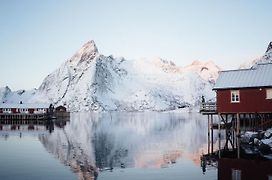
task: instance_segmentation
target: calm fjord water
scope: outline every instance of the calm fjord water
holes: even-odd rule
[[[153,112],[145,113],[72,113],[70,122],[65,123],[61,122],[56,122],[53,127],[49,128],[42,125],[35,125],[33,130],[28,130],[27,125],[11,130],[11,125],[2,125],[2,130],[0,130],[0,179],[72,179],[125,180],[149,180],[154,179],[158,180],[193,179],[206,179],[208,180],[217,178],[217,170],[210,167],[203,173],[200,163],[200,156],[206,152],[207,144],[207,120],[201,115],[197,113],[157,113]]]

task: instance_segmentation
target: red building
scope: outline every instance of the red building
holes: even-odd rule
[[[264,64],[259,64],[254,67],[250,69],[233,70],[229,71],[224,71],[220,72],[219,77],[213,89],[216,91],[217,97],[217,112],[220,113],[272,113],[272,63],[266,63]]]
[[[29,103],[23,104],[14,104],[4,103],[0,103],[0,114],[44,114],[48,113],[49,109],[49,104],[37,104],[39,103],[33,104],[27,104]]]
[[[218,155],[220,159],[221,155],[221,150],[227,150],[232,149],[232,152],[236,152],[239,159],[240,157],[240,142],[241,130],[254,131],[263,130],[272,127],[272,63],[260,63],[249,69],[244,69],[225,71],[220,72],[219,76],[213,89],[216,91],[216,105],[214,104],[202,103],[202,114],[208,115],[208,152],[213,152],[213,129],[217,128],[219,132]],[[224,129],[225,133],[224,147],[221,147],[221,129]],[[213,115],[218,116],[219,120],[214,124]],[[234,176],[240,176],[240,171],[234,171]],[[249,175],[244,177],[250,177]]]

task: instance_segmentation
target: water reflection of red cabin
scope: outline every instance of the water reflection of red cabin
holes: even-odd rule
[[[222,158],[218,160],[218,179],[221,180],[271,180],[272,178],[272,161],[249,160],[243,159],[232,159]]]
[[[229,71],[221,71],[219,77],[215,85],[214,90],[216,90],[217,98],[217,112],[222,113],[256,113],[254,112],[263,113],[272,113],[272,63],[266,63],[264,64],[259,64],[254,67],[250,69],[233,70]]]

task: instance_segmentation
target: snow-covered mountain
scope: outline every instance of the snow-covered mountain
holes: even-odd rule
[[[7,85],[6,87],[0,88],[0,97],[1,103],[19,103],[20,101],[24,102],[28,102],[35,94],[37,90],[38,89],[27,90],[29,91],[23,90],[11,91],[11,90]]]
[[[270,42],[266,51],[265,55],[260,59],[260,63],[271,63],[272,61],[272,42]]]
[[[68,60],[52,73],[46,77],[39,88],[27,91],[23,90],[11,91],[9,87],[0,88],[0,98],[1,102],[13,103],[24,102],[42,102],[53,103],[56,105],[66,105],[70,111],[82,111],[86,110],[99,111],[109,111],[113,110],[124,111],[140,111],[144,110],[159,111],[171,110],[187,106],[194,106],[198,104],[202,95],[206,96],[206,100],[210,100],[215,98],[215,94],[212,90],[214,83],[218,76],[219,67],[210,61],[208,62],[195,61],[190,65],[183,67],[178,67],[172,62],[159,58],[151,59],[127,60],[121,57],[116,59],[112,56],[105,56],[99,53],[98,49],[93,41],[89,41]],[[270,42],[264,56],[249,62],[242,64],[239,68],[250,68],[259,63],[263,63],[272,62],[272,42]]]
[[[105,56],[99,53],[94,41],[89,41],[67,61],[62,64],[59,68],[45,78],[35,95],[31,98],[30,102],[52,102],[57,105],[64,104],[72,111],[92,110],[97,111],[119,110],[124,111],[154,110],[157,111],[171,110],[179,108],[198,104],[202,95],[209,99],[215,98],[211,90],[218,73],[219,68],[213,62],[204,62],[196,61],[184,68],[178,67],[173,63],[159,58],[148,60],[144,59],[136,60],[127,60],[123,58],[115,58],[112,56]]]
[[[242,69],[247,69],[253,67],[254,67],[259,63],[272,63],[272,42],[270,42],[265,53],[262,57],[252,60],[249,61],[244,63],[239,67]]]

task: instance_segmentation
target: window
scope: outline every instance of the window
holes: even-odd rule
[[[234,103],[240,102],[240,99],[239,90],[232,90],[231,93],[231,102]]]
[[[232,180],[241,180],[241,170],[233,169],[232,170]]]
[[[272,99],[272,88],[268,89],[266,89],[266,99]]]

